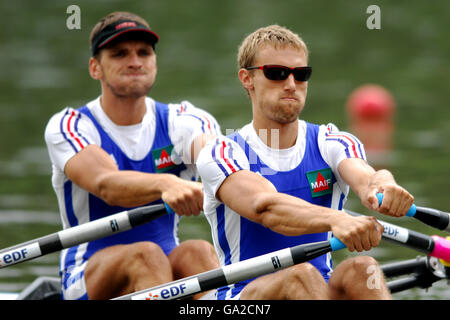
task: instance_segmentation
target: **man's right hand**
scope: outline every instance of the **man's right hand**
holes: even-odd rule
[[[184,180],[173,175],[168,175],[168,181],[161,194],[161,199],[175,212],[179,215],[185,215],[187,216],[200,214],[203,208],[203,196],[202,183]]]
[[[362,216],[354,217],[344,213],[342,214],[338,214],[331,220],[331,230],[334,236],[343,242],[347,246],[348,250],[352,252],[355,250],[359,252],[370,250],[372,247],[376,247],[380,242],[384,227],[377,221],[375,217],[369,216]]]

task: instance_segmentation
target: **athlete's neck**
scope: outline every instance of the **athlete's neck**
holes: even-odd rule
[[[298,120],[292,122],[287,124],[282,124],[272,121],[265,120],[253,118],[253,126],[256,133],[265,144],[269,147],[275,149],[287,149],[295,145],[297,140],[298,132]]]
[[[100,103],[102,108],[105,113],[115,124],[124,126],[137,124],[141,122],[146,112],[145,96],[138,98],[123,98],[112,95],[103,94],[100,98]]]

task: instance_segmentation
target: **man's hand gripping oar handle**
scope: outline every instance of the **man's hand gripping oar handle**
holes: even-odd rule
[[[450,232],[450,214],[445,212],[430,208],[422,207],[417,207],[414,203],[410,208],[406,214],[406,216],[413,217],[428,225],[443,231]],[[377,197],[380,205],[381,205],[383,198],[383,193],[377,193]]]
[[[384,227],[382,238],[413,249],[427,254],[427,255],[435,257],[446,261],[450,261],[450,241],[442,237],[436,235],[430,236],[392,224],[377,219],[380,224]],[[361,216],[361,214],[348,210],[344,211],[353,216]]]
[[[410,247],[424,252],[431,256],[438,258],[442,260],[441,262],[445,262],[450,265],[450,241],[446,239],[436,235],[430,237],[422,234],[423,238],[428,238],[432,248],[431,250],[427,250],[427,249],[421,246],[417,246],[417,247],[413,244],[405,242],[395,241],[394,239],[383,236],[383,238],[390,240],[394,240],[394,242],[402,243],[406,244]],[[333,251],[339,250],[346,247],[339,239],[335,238],[330,238],[330,244]],[[391,225],[380,221],[378,221],[386,227],[385,225]],[[410,231],[410,239],[412,239],[412,231]],[[414,232],[414,236],[421,235]],[[415,242],[414,240],[409,242]]]

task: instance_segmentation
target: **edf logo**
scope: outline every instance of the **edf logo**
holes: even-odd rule
[[[186,289],[186,283],[180,283],[182,284],[172,286],[168,288],[164,288],[158,292],[158,290],[148,293],[148,298],[147,296],[146,300],[156,300],[167,299],[175,297],[184,293]]]
[[[384,229],[383,234],[391,238],[394,237],[394,238],[399,234],[399,230],[396,228],[389,226],[384,225]]]
[[[7,264],[11,264],[11,263],[26,259],[28,254],[27,248],[23,248],[23,249],[15,251],[10,252],[5,254],[1,257],[1,263],[2,265]]]
[[[166,289],[161,290],[160,295],[161,293],[161,298],[166,299],[171,298],[169,297],[174,297],[183,293],[186,288],[186,284],[184,283],[181,284],[176,286],[168,287],[170,288]]]

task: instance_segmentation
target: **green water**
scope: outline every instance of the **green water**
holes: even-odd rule
[[[301,117],[311,122],[324,123],[332,122],[344,129],[349,127],[344,104],[351,91],[361,84],[376,83],[388,88],[397,101],[393,158],[389,168],[401,184],[414,194],[418,205],[450,210],[447,200],[448,192],[450,148],[450,80],[450,24],[448,20],[450,2],[400,1],[378,1],[381,11],[381,30],[369,30],[366,26],[368,1],[305,1],[295,0],[273,1],[264,0],[198,1],[95,1],[47,1],[4,1],[0,3],[2,18],[0,32],[0,213],[0,248],[60,230],[58,207],[51,185],[51,170],[43,136],[45,126],[50,116],[67,105],[79,106],[99,95],[99,85],[89,77],[86,66],[89,58],[88,41],[90,30],[99,18],[112,11],[125,10],[135,12],[145,17],[161,39],[157,47],[159,71],[157,81],[151,93],[155,99],[166,102],[187,100],[209,111],[217,118],[223,129],[237,129],[250,121],[251,113],[249,102],[236,76],[236,50],[244,36],[259,27],[275,23],[291,28],[303,37],[310,49],[310,62],[314,70],[309,86],[307,105]],[[0,270],[0,291],[19,291],[38,275],[58,276],[57,253],[25,263]],[[383,263],[416,257],[420,253],[386,243],[368,253]],[[441,281],[428,291],[417,289],[394,295],[398,299],[450,299],[447,283]],[[180,238],[201,237],[210,240],[208,223],[202,217],[182,220]],[[66,26],[66,7],[75,3],[81,8],[81,30],[69,30]],[[428,234],[445,235],[412,219],[392,220],[382,219]],[[352,194],[345,208],[368,213]],[[337,262],[353,254],[339,252],[335,257]]]

